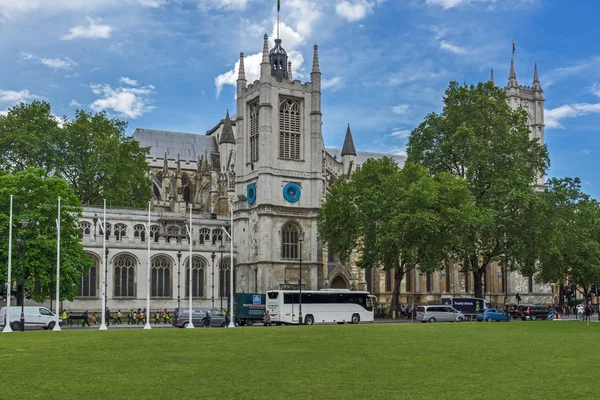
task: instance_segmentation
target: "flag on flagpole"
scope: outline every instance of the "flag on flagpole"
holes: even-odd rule
[[[512,44],[512,53],[514,57],[515,49],[515,43],[513,39]]]
[[[280,9],[280,0],[278,0],[277,3],[277,10],[279,13]]]

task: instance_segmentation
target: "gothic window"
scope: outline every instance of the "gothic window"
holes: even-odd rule
[[[207,228],[201,228],[199,232],[199,243],[202,244],[203,244],[210,241],[210,230]]]
[[[106,223],[106,228],[105,239],[108,240],[112,230],[112,227],[110,223]],[[99,229],[100,235],[104,235],[104,233],[102,229],[102,227],[100,227],[100,231]]]
[[[151,261],[151,297],[171,297],[171,261],[167,258],[163,256],[158,256]]]
[[[279,128],[280,132],[279,137],[279,158],[286,159],[300,160],[300,119],[300,106],[298,102],[290,99],[283,99],[280,104],[279,111]]]
[[[367,290],[370,294],[372,291],[372,289],[373,269],[369,267],[365,269],[365,278]]]
[[[505,291],[505,287],[504,274],[502,268],[500,268],[498,272],[498,286],[500,289],[500,293],[504,293]]]
[[[250,124],[250,161],[255,162],[259,160],[259,110],[258,101],[249,104]]]
[[[224,297],[228,297],[230,294],[231,265],[230,258],[225,258],[221,260],[219,268],[219,297],[223,298]],[[236,285],[236,278],[235,273],[233,277],[234,279],[234,289]],[[235,265],[235,259],[234,262]]]
[[[219,228],[215,229],[213,229],[212,234],[212,244],[216,246],[217,242],[222,243],[223,239],[223,233],[221,229]]]
[[[414,270],[410,269],[406,272],[406,290],[407,292],[411,292],[413,290],[412,287],[412,279],[413,271]]]
[[[392,290],[392,280],[393,278],[392,271],[388,269],[388,270],[385,271],[385,291],[387,292],[391,292]]]
[[[448,293],[451,291],[451,280],[452,278],[449,265],[446,265],[445,268],[445,274],[446,278],[445,285],[445,292]]]
[[[192,297],[203,297],[204,295],[205,272],[206,268],[206,261],[199,257],[193,257],[192,262]],[[186,263],[185,288],[185,297],[189,297],[189,258]]]
[[[284,259],[299,259],[299,246],[298,235],[300,231],[299,227],[293,223],[287,223],[282,230],[282,253],[281,257]]]
[[[156,244],[159,240],[160,234],[160,227],[157,225],[152,225],[150,229],[150,236],[154,241]]]
[[[146,234],[144,225],[140,224],[134,226],[134,237],[138,237],[141,238],[141,242],[145,242],[145,236]]]
[[[166,228],[166,242],[170,242],[171,238],[176,240],[176,242],[180,242],[181,239],[180,234],[180,228],[177,226],[171,225]]]
[[[124,236],[126,236],[126,232],[127,228],[125,224],[119,223],[115,225],[114,229],[114,233],[117,241],[121,241]]]
[[[470,290],[469,285],[469,278],[470,272],[468,271],[466,271],[464,276],[465,286],[465,292],[468,293],[469,293]]]
[[[114,297],[135,297],[135,272],[136,260],[130,255],[123,254],[116,257],[113,263],[114,265]]]
[[[533,277],[531,276],[529,277],[528,278],[528,291],[529,293],[533,293]]]
[[[426,275],[426,290],[427,292],[431,292],[432,290],[432,275],[434,275],[430,272],[427,272]]]
[[[79,224],[79,228],[82,232],[85,235],[89,235],[91,232],[91,223],[87,221],[80,221]]]
[[[78,293],[78,297],[97,297],[97,277],[99,265],[99,261],[96,257],[91,257],[94,263],[87,272],[81,272],[79,283]]]
[[[155,184],[153,186],[153,194],[154,200],[161,200],[161,196],[159,187]]]

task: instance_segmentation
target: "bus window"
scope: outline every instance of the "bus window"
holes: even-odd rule
[[[279,292],[268,292],[267,294],[268,298],[274,300],[272,299],[277,299],[278,297]]]

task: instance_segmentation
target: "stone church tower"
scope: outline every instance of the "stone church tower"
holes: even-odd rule
[[[292,79],[291,64],[279,38],[275,40],[275,45],[269,52],[267,35],[265,34],[260,79],[247,85],[243,54],[241,54],[237,84],[235,189],[236,197],[234,208],[234,239],[237,249],[237,291],[256,292],[282,288],[296,289],[298,285],[300,259],[302,264],[302,285],[305,290],[321,288],[322,276],[321,247],[318,241],[316,218],[323,192],[322,166],[323,150],[321,103],[321,78],[318,59],[318,47],[314,45],[314,55],[310,83]]]

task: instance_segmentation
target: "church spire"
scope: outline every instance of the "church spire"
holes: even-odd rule
[[[225,120],[219,143],[220,144],[228,143],[235,144],[235,139],[229,114],[227,109],[226,117]]]
[[[352,135],[349,124],[348,125],[343,146],[341,153],[342,157],[346,155],[351,155],[355,156],[357,155],[353,141]]]
[[[509,76],[509,86],[514,86],[514,87],[518,86],[517,81],[516,75],[514,67],[514,54],[513,57],[511,59],[510,71]]]
[[[318,46],[316,43],[314,46],[313,62],[312,67],[312,73],[320,73],[319,67],[318,52]]]
[[[261,64],[266,63],[268,64],[269,63],[269,59],[268,40],[268,36],[266,33],[263,38],[264,40],[263,47],[262,60]]]
[[[534,74],[533,83],[539,83],[539,78],[538,74],[537,63],[535,63],[534,66]]]
[[[494,76],[494,72],[492,67],[490,73],[490,77],[489,81],[493,84],[495,84]]]
[[[246,80],[245,75],[244,57],[244,53],[242,51],[240,54],[240,58],[238,76],[238,80]]]

